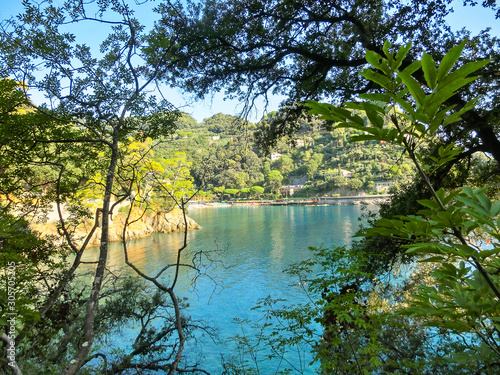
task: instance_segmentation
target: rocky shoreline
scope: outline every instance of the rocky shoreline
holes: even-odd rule
[[[185,229],[185,223],[182,211],[178,208],[174,208],[172,211],[165,213],[161,212],[150,214],[141,215],[139,212],[133,213],[129,219],[129,224],[125,233],[126,240],[131,240],[146,237],[155,233],[168,233],[182,231]],[[121,241],[122,239],[125,216],[121,214],[114,215],[109,230],[109,241]],[[49,235],[58,235],[58,233],[55,220],[50,220],[46,222],[32,225],[32,229],[42,234],[42,236]],[[77,229],[74,237],[77,244],[83,243],[85,237],[92,227],[92,223],[89,221]],[[100,244],[101,228],[97,228],[89,244],[92,246]],[[191,218],[186,217],[188,230],[199,229],[203,228]]]
[[[129,220],[133,224],[129,224],[125,234],[126,240],[131,240],[146,237],[155,233],[168,233],[182,231],[185,229],[185,223],[182,211],[178,208],[174,208],[173,210],[167,213],[157,213],[153,215],[145,215],[140,218],[132,216]],[[122,241],[123,229],[125,220],[124,216],[118,215],[113,221],[109,233],[109,241]],[[188,230],[199,229],[203,228],[191,218],[186,217],[186,221]],[[93,239],[93,244],[99,243],[100,235],[100,228]]]

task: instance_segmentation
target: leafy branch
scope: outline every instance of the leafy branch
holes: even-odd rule
[[[439,262],[433,273],[436,281],[435,287],[422,285],[414,299],[414,304],[401,313],[427,317],[427,325],[433,325],[458,332],[474,332],[490,350],[498,355],[499,326],[498,321],[500,294],[499,282],[500,264],[498,260],[500,235],[499,226],[500,202],[492,202],[485,194],[485,189],[474,189],[466,187],[459,191],[446,192],[443,187],[434,186],[429,176],[440,167],[454,160],[463,153],[463,147],[452,144],[439,147],[436,155],[423,158],[420,153],[424,144],[437,137],[445,128],[457,123],[467,111],[472,110],[479,98],[474,98],[462,106],[449,105],[450,98],[477,78],[471,75],[488,64],[487,60],[466,63],[454,70],[467,41],[463,41],[447,53],[438,66],[429,54],[424,54],[421,59],[403,67],[404,60],[411,47],[410,42],[393,53],[389,42],[384,43],[383,55],[368,50],[365,57],[372,67],[360,72],[365,78],[381,86],[381,93],[360,95],[360,101],[346,103],[341,107],[309,101],[310,113],[335,123],[335,127],[356,129],[363,132],[352,141],[366,140],[385,141],[403,146],[429,191],[432,198],[418,201],[424,208],[415,216],[400,216],[394,219],[380,219],[374,227],[362,230],[361,235],[369,237],[382,236],[402,239],[409,242],[406,246],[407,253],[419,255],[427,262]],[[484,245],[472,244],[472,238],[486,234]],[[425,85],[421,84],[414,76],[424,74]],[[492,249],[483,249],[485,244],[491,244]],[[470,264],[473,268],[466,267],[465,263]]]

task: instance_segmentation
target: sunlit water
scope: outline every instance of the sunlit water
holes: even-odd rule
[[[189,346],[186,352],[189,356],[196,352],[201,367],[213,374],[222,373],[221,358],[228,358],[236,354],[235,344],[227,339],[242,333],[239,325],[234,322],[235,318],[252,320],[257,323],[262,317],[261,312],[252,309],[260,300],[268,296],[275,298],[284,298],[294,303],[305,301],[305,294],[297,279],[283,272],[289,265],[310,258],[311,252],[307,247],[316,246],[346,245],[359,226],[358,219],[362,212],[361,206],[298,206],[260,207],[248,206],[244,207],[226,207],[202,209],[192,209],[188,214],[204,228],[188,232],[188,247],[185,251],[186,259],[196,252],[204,251],[215,257],[207,271],[207,276],[200,276],[192,286],[193,272],[182,272],[176,287],[177,294],[188,298],[190,305],[188,313],[192,318],[205,321],[217,329],[221,343],[215,343],[207,337],[199,336],[196,345]],[[149,275],[153,275],[166,264],[174,262],[177,249],[182,245],[183,233],[156,234],[146,238],[129,242],[129,254],[134,264]],[[111,269],[133,274],[124,265],[122,246],[112,242],[108,262]],[[259,365],[262,374],[274,373],[278,367],[277,361],[265,361],[265,350],[258,355],[262,361]],[[288,358],[298,367],[306,368],[306,375],[315,371],[307,365],[310,359],[291,353]],[[246,326],[246,334],[252,335],[251,326]],[[164,279],[166,283],[171,277],[167,274]],[[218,254],[209,252],[219,250]]]

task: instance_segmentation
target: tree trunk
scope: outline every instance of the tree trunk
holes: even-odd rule
[[[89,353],[93,343],[94,337],[94,328],[95,314],[98,307],[99,297],[106,267],[106,263],[108,251],[108,240],[110,217],[109,213],[114,177],[118,159],[118,146],[117,135],[115,137],[111,148],[112,152],[106,180],[105,193],[103,198],[102,217],[102,224],[98,264],[96,270],[90,296],[87,302],[86,313],[84,323],[83,344],[82,344],[73,360],[71,360],[61,375],[73,375],[78,371],[85,361]],[[115,135],[118,133],[115,128]]]

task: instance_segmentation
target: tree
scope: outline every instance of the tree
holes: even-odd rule
[[[317,171],[320,166],[323,159],[323,155],[318,153],[314,153],[311,158],[307,161],[306,166],[306,172],[309,179],[312,180],[316,174]]]
[[[192,39],[191,49],[183,55],[195,69],[196,75],[186,71],[182,73],[184,87],[202,96],[214,89],[226,88],[229,94],[246,100],[247,108],[251,108],[256,97],[271,92],[284,94],[289,98],[281,110],[263,121],[259,144],[267,148],[275,147],[280,136],[294,136],[300,129],[300,120],[304,118],[304,106],[300,103],[307,99],[329,98],[331,103],[339,102],[365,94],[380,94],[383,89],[365,76],[358,75],[357,71],[371,63],[365,59],[365,50],[378,55],[384,55],[384,42],[390,39],[397,47],[410,40],[413,46],[401,63],[403,68],[410,68],[416,57],[424,50],[436,61],[441,61],[449,50],[468,35],[469,39],[458,65],[492,57],[492,62],[477,72],[481,79],[447,97],[447,105],[459,110],[471,99],[486,91],[490,100],[481,100],[452,127],[441,128],[439,136],[426,143],[424,154],[428,157],[438,157],[440,148],[452,144],[464,146],[462,153],[432,171],[429,178],[435,183],[445,186],[455,186],[468,179],[475,179],[484,184],[496,184],[500,159],[500,138],[498,134],[498,63],[499,41],[486,31],[474,37],[464,30],[455,33],[446,25],[445,16],[452,10],[448,1],[424,1],[413,7],[404,2],[374,1],[340,1],[333,4],[303,0],[285,4],[277,1],[255,2],[250,6],[239,1],[210,2],[190,14],[190,31],[184,37]],[[428,196],[428,191],[420,179],[413,186],[400,190],[390,206],[382,208],[381,214],[389,216],[400,214],[415,213],[418,208],[417,200]],[[473,161],[481,152],[487,152],[497,163],[491,163],[479,177],[473,173]],[[392,241],[385,238],[376,243],[372,241],[374,252],[381,248],[387,254],[401,253]],[[420,85],[426,85],[425,74],[420,68],[410,74]],[[381,257],[371,263],[375,267],[385,267],[393,263]],[[483,5],[498,13],[497,3],[489,2]],[[189,34],[197,37],[204,34],[203,42],[197,44]],[[344,166],[348,161],[340,154],[340,161]],[[330,128],[328,121],[324,127]]]
[[[250,193],[250,188],[244,188],[240,189],[240,192],[244,194],[245,194],[245,198],[248,198],[248,194]]]
[[[417,214],[378,220],[373,227],[362,230],[362,236],[370,237],[383,236],[403,240],[408,253],[431,265],[426,279],[410,276],[407,285],[420,284],[401,305],[394,303],[394,296],[384,302],[393,304],[393,311],[381,317],[398,320],[398,316],[407,316],[427,326],[437,327],[443,336],[450,335],[447,340],[450,345],[449,359],[443,363],[453,364],[450,370],[463,369],[468,372],[498,372],[498,347],[499,339],[496,324],[499,314],[496,301],[500,296],[500,281],[497,276],[500,268],[499,259],[500,254],[497,217],[500,213],[500,204],[485,195],[487,189],[446,189],[434,184],[429,175],[442,165],[459,156],[465,148],[451,144],[440,148],[437,157],[430,157],[428,165],[418,153],[423,140],[434,137],[445,127],[453,125],[475,105],[479,98],[475,98],[453,113],[445,103],[459,89],[477,79],[469,76],[489,61],[470,62],[451,72],[464,47],[463,42],[447,53],[438,66],[427,53],[410,68],[402,68],[401,63],[409,50],[410,43],[396,53],[390,52],[390,44],[386,43],[383,56],[367,50],[367,58],[375,69],[364,70],[361,74],[384,87],[383,95],[363,95],[364,102],[351,102],[340,108],[325,104],[310,103],[313,112],[328,120],[337,122],[338,126],[364,130],[357,140],[381,140],[400,144],[404,146],[432,197],[418,201],[422,208]],[[347,325],[351,321],[359,327],[364,326],[352,316],[350,320],[341,318],[338,301],[331,300],[338,294],[360,299],[364,282],[360,275],[373,279],[373,274],[363,274],[357,266],[344,273],[350,280],[350,289],[327,295],[328,285],[323,296],[327,302],[324,325],[328,335],[336,336],[337,332],[328,327],[335,324],[335,318]],[[372,322],[381,318],[365,303],[354,302],[347,309],[360,320],[364,315]],[[425,73],[426,88],[422,88],[410,74],[420,67]],[[452,337],[465,337],[466,352]],[[368,124],[352,110],[362,110],[369,118]],[[371,367],[370,363],[360,362],[358,357],[358,369]],[[440,357],[431,357],[430,362],[437,364],[442,361]],[[333,337],[331,345],[344,345]],[[328,363],[330,348],[323,355]],[[391,126],[385,126],[384,118],[390,119]],[[331,364],[338,364],[339,356],[335,358]],[[365,341],[362,345],[367,347],[372,343]],[[377,365],[378,370],[386,359]],[[355,253],[360,254],[359,249],[353,249]]]
[[[199,126],[196,121],[190,114],[186,113],[183,112],[179,118],[175,122],[178,129],[193,129],[199,127]]]
[[[368,64],[364,58],[365,49],[382,54],[384,40],[412,42],[414,47],[401,64],[408,66],[421,51],[425,50],[437,61],[442,59],[446,51],[467,35],[466,31],[454,33],[446,26],[445,17],[452,9],[448,1],[423,1],[414,6],[404,2],[374,1],[340,1],[330,4],[309,0],[300,0],[284,4],[278,1],[258,1],[251,4],[234,0],[207,2],[203,9],[198,8],[190,14],[188,32],[184,37],[194,41],[179,58],[189,60],[189,69],[182,72],[184,87],[202,96],[224,85],[229,95],[238,96],[247,103],[247,110],[251,109],[257,96],[272,92],[286,95],[288,107],[270,121],[268,137],[263,136],[263,143],[270,146],[276,143],[276,136],[296,132],[300,128],[297,119],[304,108],[294,103],[310,99],[326,97],[334,101],[342,101],[364,93],[380,91],[377,86],[357,74],[358,69]],[[476,83],[472,92],[464,89],[448,99],[449,103],[462,106],[479,91],[490,93],[491,100],[484,100],[472,111],[468,112],[456,126],[448,128],[443,134],[442,143],[464,142],[467,150],[487,151],[500,163],[500,140],[497,134],[498,79],[495,74],[499,63],[498,53],[499,41],[484,32],[472,38],[463,55],[463,62],[492,57],[494,62],[479,72],[481,80]],[[498,13],[499,9],[495,2],[488,2],[483,4]],[[426,84],[423,75],[416,73],[415,78],[422,84]],[[171,18],[167,17],[164,22],[170,22]]]
[[[276,161],[276,165],[279,170],[284,174],[286,174],[290,172],[293,168],[293,160],[287,155],[282,155],[282,157]]]
[[[240,190],[238,189],[227,189],[226,188],[225,193],[231,196],[234,196],[239,193]]]
[[[160,164],[164,167],[163,173],[155,177],[156,182],[159,183],[157,187],[158,193],[168,193],[168,198],[178,202],[189,197],[194,193],[193,180],[190,174],[189,167],[192,164],[186,161],[186,154],[181,152],[177,152],[172,159],[163,159]]]
[[[219,198],[219,200],[224,200],[224,195],[226,188],[223,186],[219,187],[212,188],[214,189],[212,190],[216,193],[220,193],[221,194]]]
[[[266,184],[267,188],[270,193],[277,194],[279,191],[279,189],[283,180],[283,176],[281,174],[278,170],[272,170],[265,176]]]
[[[239,118],[235,116],[218,113],[209,118],[204,119],[203,123],[207,128],[210,131],[217,134],[223,133],[226,134],[234,134],[238,131],[236,130],[243,125],[243,121]]]
[[[232,180],[233,180],[231,185],[238,189],[240,189],[246,186],[247,186],[248,176],[248,174],[246,172],[242,171],[238,172],[237,172],[232,175]]]
[[[356,190],[355,191],[359,190],[363,187],[363,183],[360,179],[356,178],[352,178],[347,181],[347,187],[352,190]]]
[[[335,176],[330,180],[329,185],[333,188],[340,188],[344,187],[348,185],[348,182],[346,178],[336,175],[338,176]]]
[[[37,218],[23,211],[30,206],[18,198],[35,192],[42,195],[41,201],[54,203],[59,219],[59,230],[66,246],[74,254],[68,264],[62,263],[60,271],[46,277],[40,300],[36,300],[37,318],[17,327],[16,344],[27,359],[38,356],[41,361],[37,371],[48,369],[51,360],[58,360],[54,365],[65,374],[75,374],[92,359],[94,339],[102,327],[98,307],[106,295],[102,290],[108,275],[106,271],[110,217],[120,204],[130,197],[132,186],[142,179],[147,183],[148,174],[138,174],[147,152],[139,152],[132,165],[124,165],[126,149],[135,141],[167,137],[173,133],[178,113],[168,101],[158,99],[149,93],[162,80],[168,80],[176,62],[173,52],[178,45],[174,41],[179,23],[161,29],[164,39],[159,41],[155,29],[146,33],[130,6],[120,1],[89,3],[69,0],[58,7],[51,3],[35,4],[29,1],[24,2],[25,11],[21,18],[4,22],[1,35],[0,71],[4,77],[9,77],[21,83],[20,89],[10,90],[17,105],[2,112],[2,168],[7,171],[2,176],[4,189],[3,214],[21,212],[27,221]],[[123,368],[160,369],[172,374],[178,369],[185,341],[185,320],[181,313],[182,304],[175,294],[175,281],[168,285],[163,284],[156,278],[142,273],[127,260],[127,264],[141,276],[168,296],[168,304],[173,308],[174,350],[159,361],[135,363],[132,357],[147,354],[148,350],[166,349],[165,342],[158,347],[153,344],[164,339],[165,335],[137,338],[147,343],[140,351],[132,352]],[[99,257],[91,284],[79,291],[73,284],[84,252],[99,227],[100,231]],[[100,53],[92,55],[93,48],[76,42],[76,37],[67,29],[79,24],[105,26],[112,30],[100,44]],[[101,203],[93,215],[77,193],[97,172],[103,179],[93,181],[102,188]],[[35,107],[27,98],[27,89],[41,90],[50,100],[51,108],[45,106]],[[60,343],[60,353],[43,363],[44,352],[36,349],[40,344],[49,345],[54,340]],[[176,270],[174,280],[178,277],[184,245],[178,252],[177,263],[164,268]],[[80,241],[75,237],[80,229],[88,224],[88,219],[94,219]],[[19,117],[14,109],[28,107],[34,113]],[[77,316],[64,314],[65,309],[73,307],[82,314]],[[15,177],[23,168],[27,184]],[[63,205],[69,206],[70,216],[66,217],[62,212]],[[165,307],[165,299],[158,299],[156,307]],[[126,253],[125,226],[122,242]],[[144,326],[139,335],[143,335],[150,329]],[[184,208],[185,201],[182,197],[177,203]],[[28,266],[37,267],[37,260]],[[43,266],[52,265],[47,259]],[[60,328],[62,337],[55,335]],[[50,321],[50,329],[43,326]],[[41,259],[52,253],[46,252]],[[143,196],[148,189],[143,187]]]
[[[263,187],[259,186],[253,186],[250,188],[250,192],[255,195],[259,197],[264,193],[265,189]]]

